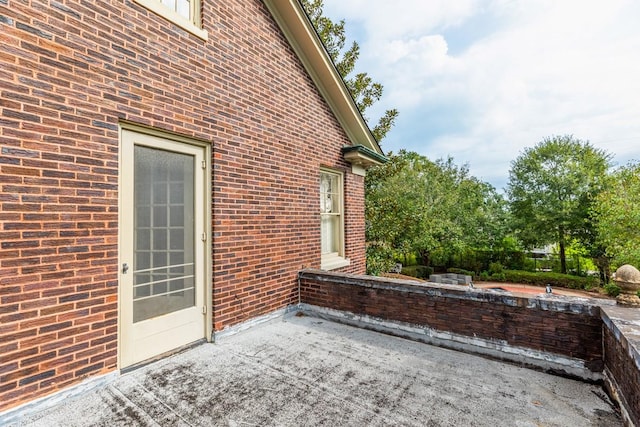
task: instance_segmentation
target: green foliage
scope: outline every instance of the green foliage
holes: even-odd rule
[[[387,245],[382,242],[368,242],[366,249],[366,270],[367,274],[377,276],[383,273],[389,272],[395,264],[393,257],[393,250]]]
[[[452,159],[432,161],[416,153],[402,150],[396,155],[391,154],[387,163],[369,170],[365,179],[365,209],[367,241],[383,242],[400,253],[417,253],[422,265],[430,265],[432,256],[447,260],[457,253],[471,247],[493,247],[503,240],[506,227],[504,200],[496,193],[494,188],[470,176],[466,166],[459,167],[454,164]]]
[[[433,274],[433,269],[430,267],[419,265],[415,265],[411,266],[407,266],[402,268],[401,274],[410,276],[423,279],[428,279],[431,274]]]
[[[617,297],[620,293],[621,292],[621,288],[617,285],[613,283],[608,283],[610,284],[606,284],[603,288],[606,294],[613,297]]]
[[[407,253],[397,254],[396,252],[395,258],[394,258],[396,262],[400,262],[401,263],[405,266],[418,265],[418,261],[416,255],[413,253]]]
[[[378,142],[382,140],[387,134],[395,124],[395,120],[396,120],[399,114],[398,109],[389,109],[391,110],[386,110],[382,117],[380,117],[378,122],[371,131],[374,137]]]
[[[568,246],[566,253],[566,265],[567,273],[574,275],[585,276],[591,271],[595,271],[597,268],[592,259],[585,255],[581,255],[579,250],[570,250]],[[544,257],[536,257],[526,258],[521,269],[531,271],[546,271],[561,272],[561,263],[558,254],[555,253]],[[518,269],[513,267],[508,266],[509,269]]]
[[[566,273],[565,247],[572,238],[591,245],[594,227],[589,213],[593,200],[602,190],[610,163],[610,155],[586,142],[567,135],[547,138],[532,148],[528,148],[512,163],[507,190],[515,228],[519,237],[527,247],[542,246],[552,243],[558,243],[561,261],[561,272]]]
[[[640,266],[640,163],[633,163],[621,168],[612,174],[604,191],[599,194],[593,207],[592,212],[593,217],[597,224],[597,240],[605,249],[606,254],[616,265],[629,264]]]
[[[504,269],[504,266],[500,263],[496,262],[492,262],[489,266],[489,274],[494,275],[503,273]]]
[[[484,249],[480,250],[466,247],[460,250],[448,258],[441,258],[435,255],[432,258],[432,265],[443,266],[447,268],[454,266],[458,268],[475,271],[477,274],[481,271],[489,269],[491,263],[498,263],[508,269],[525,269],[534,270],[533,262],[531,262],[531,267],[527,268],[526,264],[528,259],[526,253],[521,250],[504,250],[500,247],[492,249]]]
[[[375,81],[365,72],[361,72],[349,77],[355,68],[360,52],[360,48],[357,42],[353,41],[350,46],[346,48],[345,20],[341,20],[337,23],[323,15],[323,0],[301,0],[302,5],[314,26],[328,53],[365,120],[369,121],[365,115],[365,111],[373,104],[381,99],[383,92],[383,86]],[[398,115],[398,111],[394,108],[386,111],[372,130],[372,134],[377,141],[382,140],[393,126]]]
[[[567,268],[570,274],[581,275],[586,275],[587,271],[592,271],[598,268],[591,257],[593,254],[592,250],[586,247],[584,243],[574,238],[573,240],[569,241],[566,248]]]
[[[484,281],[488,281],[490,278],[490,276],[488,272],[486,271],[482,271],[480,274],[480,280]]]
[[[640,290],[636,291],[636,295],[639,299],[640,297]]]
[[[527,271],[537,271],[538,265],[537,260],[532,258],[525,258],[523,265],[522,270]]]
[[[588,277],[574,276],[565,274],[549,272],[534,272],[518,270],[505,270],[501,273],[495,274],[491,276],[490,280],[509,282],[541,286],[548,284],[559,287],[574,289],[583,289],[587,290],[592,288],[598,286],[599,282],[598,278],[594,277]]]

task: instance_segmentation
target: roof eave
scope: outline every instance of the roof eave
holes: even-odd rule
[[[264,0],[264,2],[285,36],[331,109],[353,145],[361,145],[368,148],[382,156],[383,152],[374,137],[357,107],[344,82],[334,65],[317,33],[298,0]]]
[[[381,165],[387,162],[388,160],[385,156],[374,151],[362,145],[356,145],[352,146],[346,146],[342,148],[342,152],[345,159],[347,161],[353,165],[359,166],[365,169],[375,166]]]

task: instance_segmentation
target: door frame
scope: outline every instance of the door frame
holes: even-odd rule
[[[123,326],[122,306],[124,288],[121,284],[123,272],[121,266],[126,261],[122,259],[123,253],[122,249],[123,241],[121,226],[125,210],[123,206],[124,195],[122,188],[132,183],[124,182],[124,175],[122,170],[124,149],[122,149],[123,145],[124,132],[127,131],[164,139],[201,148],[204,149],[205,167],[202,198],[203,202],[203,226],[206,237],[203,265],[204,304],[206,311],[204,318],[204,328],[206,341],[211,343],[213,331],[213,306],[212,302],[213,292],[212,273],[213,263],[212,252],[213,244],[212,221],[212,150],[210,141],[190,137],[153,128],[127,121],[120,121],[118,132],[118,223],[118,262],[117,266],[118,274],[118,344],[117,359],[118,369],[123,369],[122,355],[124,342],[123,337]]]

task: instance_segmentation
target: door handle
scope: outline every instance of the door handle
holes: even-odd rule
[[[122,273],[125,274],[127,273],[129,269],[129,265],[127,263],[123,263],[122,268]]]

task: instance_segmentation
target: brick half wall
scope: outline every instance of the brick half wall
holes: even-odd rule
[[[582,299],[555,296],[530,298],[457,286],[425,284],[419,284],[410,281],[309,270],[300,272],[300,295],[301,309],[314,315],[458,350],[481,354],[562,375],[590,381],[602,381],[603,360],[601,308]]]
[[[636,426],[640,425],[640,309],[634,308],[610,307],[603,307],[602,311],[605,367],[604,371],[605,385],[608,392],[620,405],[623,417],[627,425]]]

